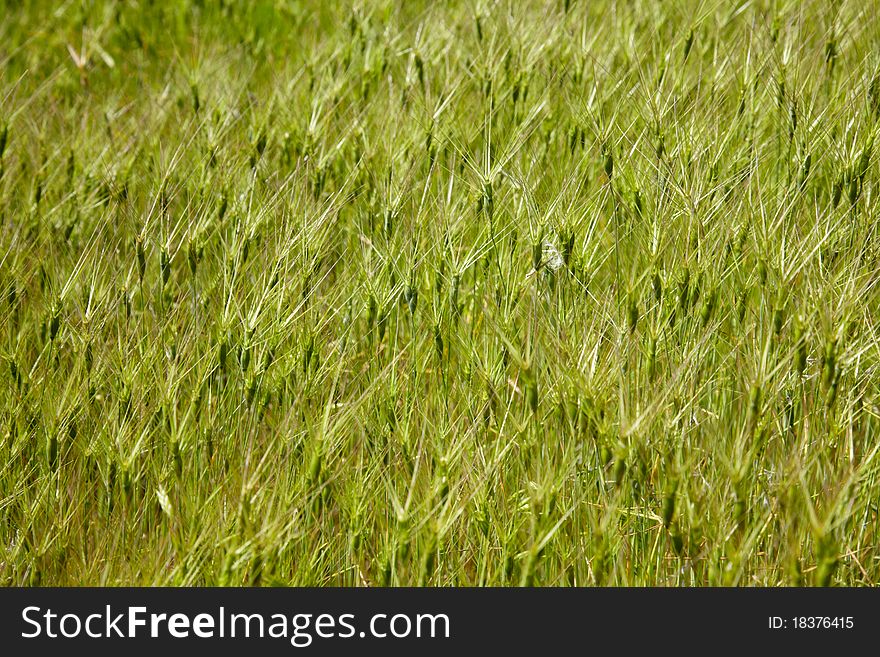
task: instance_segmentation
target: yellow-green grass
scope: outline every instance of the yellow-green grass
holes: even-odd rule
[[[878,451],[880,327],[877,140],[880,117],[880,22],[871,2],[682,1],[256,2],[85,0],[2,3],[0,29],[0,584],[601,585],[868,585],[880,583]]]

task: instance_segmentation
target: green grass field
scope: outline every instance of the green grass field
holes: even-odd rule
[[[1,2],[0,39],[0,583],[7,585],[875,585],[880,583],[880,236],[877,196],[880,191],[880,17],[869,1],[528,2],[252,2],[84,0]]]

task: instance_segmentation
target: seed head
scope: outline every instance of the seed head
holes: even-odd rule
[[[685,266],[682,278],[679,284],[679,304],[682,309],[686,311],[690,297],[690,273],[689,268]]]
[[[709,293],[705,296],[700,312],[701,323],[705,326],[710,321],[716,304],[717,292],[715,288],[712,288]]]
[[[837,375],[837,339],[830,339],[826,341],[823,357],[823,368],[822,381],[825,386],[831,386],[836,379]]]
[[[662,518],[663,526],[668,529],[672,521],[675,509],[676,495],[678,484],[678,479],[674,478],[668,486],[666,493],[663,500],[662,513]]]
[[[655,270],[653,274],[652,281],[652,286],[655,298],[658,303],[661,301],[663,289],[662,285],[662,281],[659,272]]]
[[[367,329],[370,330],[375,322],[377,314],[377,302],[375,296],[372,294],[370,294],[367,305]]]
[[[643,202],[641,194],[639,189],[635,189],[633,195],[633,208],[636,216],[640,218],[643,216]]]
[[[539,240],[532,245],[532,258],[533,270],[537,271],[541,268],[542,264],[543,252],[543,243]]]
[[[171,271],[170,266],[170,258],[168,252],[167,247],[163,245],[160,251],[160,271],[163,285],[167,284],[170,278]]]
[[[798,317],[795,323],[794,332],[795,351],[794,360],[794,369],[799,376],[803,376],[806,367],[807,359],[807,345],[803,327],[803,322],[802,318]]]
[[[438,359],[442,361],[443,357],[444,347],[444,343],[442,335],[441,328],[438,322],[434,327],[434,338],[435,348],[437,355]]]
[[[692,28],[691,28],[686,38],[683,48],[683,60],[687,60],[693,44],[694,38],[694,33]]]
[[[411,315],[414,315],[417,307],[418,295],[418,291],[414,283],[410,283],[406,288],[404,292],[404,298],[408,306]]]
[[[56,301],[52,306],[50,313],[49,330],[49,340],[53,342],[57,335],[60,327],[60,313],[61,309],[59,304]]]
[[[627,319],[628,317],[628,327],[631,334],[636,330],[639,314],[638,302],[634,295],[631,295],[629,301]]]
[[[835,209],[838,206],[842,195],[843,183],[843,176],[839,175],[835,180],[832,187],[832,205]]]
[[[610,149],[606,149],[604,153],[604,171],[607,177],[610,179],[612,178],[614,166],[614,161],[612,153]]]
[[[648,351],[649,355],[648,366],[648,375],[649,379],[653,380],[656,370],[656,360],[657,342],[655,336],[650,336]]]
[[[756,383],[751,386],[749,401],[749,412],[752,417],[756,417],[760,415],[762,400],[762,389],[760,384]]]

